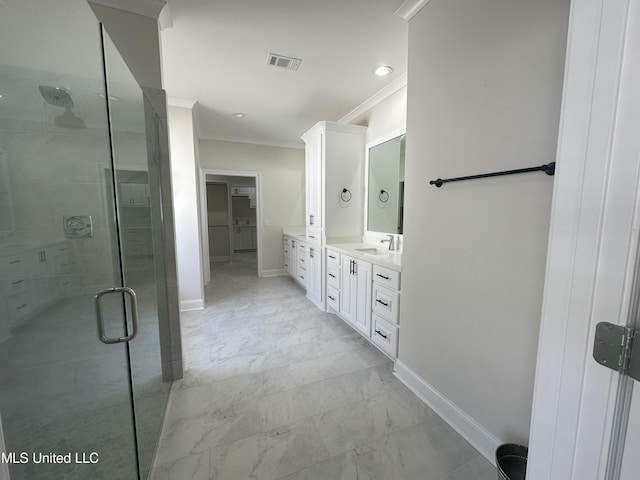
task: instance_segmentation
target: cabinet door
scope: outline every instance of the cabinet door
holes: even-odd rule
[[[305,146],[305,170],[306,202],[306,225],[318,228],[322,228],[321,206],[322,178],[322,168],[321,170],[323,134],[319,134],[309,139]]]
[[[42,249],[34,250],[25,253],[29,267],[29,273],[31,277],[39,278],[40,277],[46,277],[48,273],[47,270],[46,249]]]
[[[313,245],[309,245],[308,248],[307,275],[307,294],[311,293],[313,297],[319,300],[321,299],[321,285],[322,281],[321,274],[321,249]]]
[[[354,272],[355,268],[355,260],[349,256],[341,255],[341,279],[340,302],[340,308],[339,313],[342,318],[350,323],[354,323],[355,310],[356,290],[357,286],[356,279]]]
[[[242,242],[242,230],[240,227],[236,227],[234,228],[233,229],[233,247],[234,251],[240,250],[243,249]]]
[[[149,184],[135,184],[134,191],[134,205],[139,206],[148,206],[150,202],[149,201],[149,195],[150,197],[149,188]]]
[[[125,183],[121,183],[118,185],[119,193],[119,203],[122,205],[133,205],[135,196],[133,186],[132,184]]]
[[[122,205],[135,206],[149,206],[149,189],[148,184],[136,183],[119,183],[119,190],[120,196],[119,200]]]
[[[356,276],[355,314],[353,321],[355,326],[368,337],[371,337],[371,302],[372,264],[357,259],[355,266]]]
[[[298,242],[292,239],[291,242],[290,257],[289,266],[289,270],[288,272],[292,277],[297,278],[298,264]]]

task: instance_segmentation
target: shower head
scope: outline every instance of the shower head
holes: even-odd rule
[[[65,108],[65,112],[55,118],[54,123],[61,127],[82,129],[80,128],[86,128],[85,121],[76,116],[71,110],[74,106],[70,89],[62,87],[56,87],[39,85],[39,88],[41,95],[46,102],[52,105]]]
[[[41,94],[44,100],[48,103],[52,105],[68,108],[73,108],[74,104],[69,90],[62,87],[56,87],[39,85],[39,89]]]
[[[86,124],[82,118],[78,117],[73,113],[69,107],[66,107],[65,112],[59,116],[55,117],[54,121],[55,125],[62,127],[78,129],[82,129],[86,128]]]

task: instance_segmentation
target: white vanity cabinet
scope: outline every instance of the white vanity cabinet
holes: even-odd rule
[[[149,185],[142,183],[118,183],[119,191],[119,201],[122,205],[133,206],[149,206],[150,200]]]
[[[323,121],[319,122],[302,136],[305,143],[306,226],[314,233],[320,232],[323,237],[334,236],[362,235],[363,231],[365,148],[365,139],[366,127]],[[348,189],[348,193],[341,197],[344,189]]]
[[[327,247],[326,252],[326,297],[327,311],[334,313],[339,313],[340,307],[341,279],[340,253]]]
[[[306,244],[307,255],[306,262],[307,273],[306,282],[307,296],[313,303],[322,308],[323,304],[322,297],[322,250],[319,244],[310,242]]]
[[[284,262],[284,270],[289,274],[291,274],[290,268],[291,256],[291,238],[287,236],[284,236],[283,240]]]
[[[365,144],[366,127],[322,121],[314,126],[301,137],[305,143],[305,158],[306,236],[310,243],[317,242],[316,254],[319,261],[313,270],[307,269],[307,284],[313,286],[308,296],[320,309],[324,310],[327,290],[325,268],[322,252],[327,236],[359,236],[363,234]]]
[[[398,344],[400,289],[400,272],[375,263],[375,258],[370,262],[345,253],[341,247],[326,246],[326,297],[327,311],[337,314],[382,351],[392,358],[397,358]]]
[[[0,256],[0,287],[6,300],[0,307],[0,314],[3,318],[0,324],[0,342],[7,337],[8,329],[16,328],[29,318],[49,305],[63,298],[63,285],[68,280],[71,269],[67,242],[61,241],[38,247],[28,248],[10,255]]]
[[[371,336],[371,292],[372,264],[343,254],[341,256],[341,282],[339,315],[345,320],[350,323],[367,337]]]
[[[306,288],[307,282],[307,269],[308,253],[307,244],[301,241],[297,241],[298,265],[298,269],[297,274],[298,278],[297,280],[300,284]]]
[[[306,220],[306,226],[318,229],[322,229],[322,216],[321,212],[322,196],[322,163],[323,141],[323,131],[317,133],[308,135],[307,137],[302,136],[305,141],[305,180]]]
[[[298,240],[285,235],[284,240],[285,268],[288,274],[297,281],[299,280],[298,273]]]
[[[371,339],[378,347],[389,355],[395,358],[397,357],[398,333],[400,294],[400,273],[375,264],[373,268],[372,299],[372,328]]]

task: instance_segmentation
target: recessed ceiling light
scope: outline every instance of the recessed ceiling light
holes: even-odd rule
[[[245,116],[245,114],[240,112],[236,112],[238,113],[232,113],[232,115],[234,118],[238,118],[238,119],[246,117]]]
[[[375,75],[380,76],[385,76],[389,75],[393,71],[392,67],[388,66],[378,66],[374,71]]]
[[[0,99],[4,97],[2,96],[4,95],[0,94]]]

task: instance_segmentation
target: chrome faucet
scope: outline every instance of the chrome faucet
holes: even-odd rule
[[[381,240],[381,243],[389,242],[389,250],[391,251],[395,250],[395,239],[394,235],[388,235],[388,239],[385,239]]]

